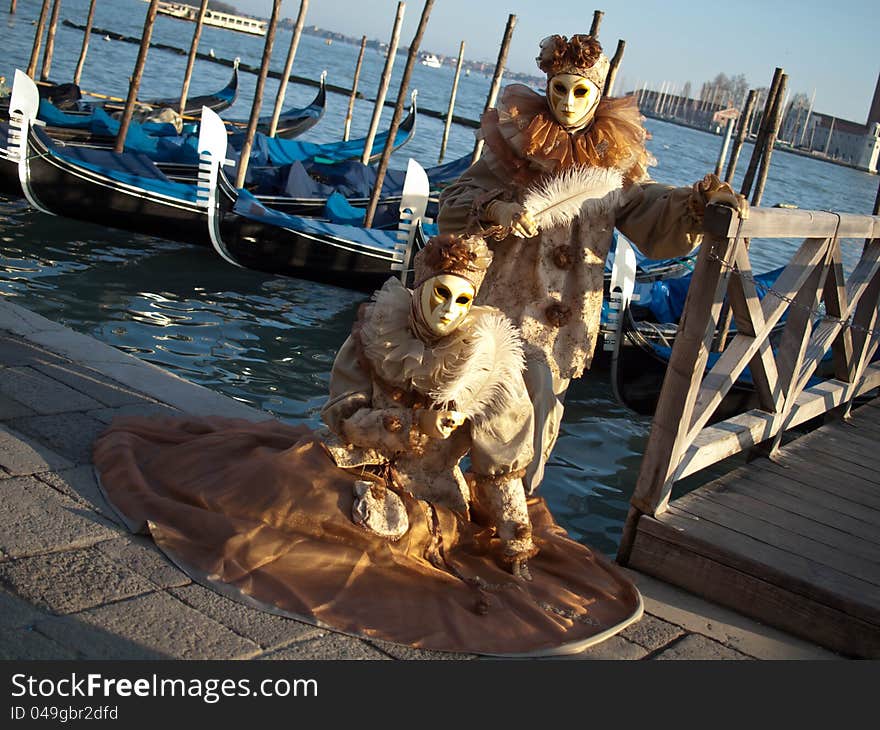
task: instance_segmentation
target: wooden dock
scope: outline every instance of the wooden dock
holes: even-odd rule
[[[848,656],[880,658],[880,398],[876,398],[880,369],[874,359],[880,340],[877,303],[880,298],[880,218],[805,211],[757,211],[745,222],[718,211],[705,222],[709,237],[703,244],[648,441],[618,557],[621,563]],[[773,289],[760,301],[750,275],[748,239],[807,236]],[[672,500],[672,490],[679,479],[744,450],[756,457],[738,469]],[[756,385],[757,407],[720,421],[716,413],[725,395],[747,365]],[[706,367],[726,305],[732,308],[738,331],[713,367]],[[841,245],[856,245],[862,256],[848,278],[843,275]],[[793,427],[825,418],[825,425],[781,444]],[[816,378],[817,366],[830,350],[835,369],[831,377]]]
[[[773,625],[848,654],[880,657],[880,416],[880,400],[856,410],[851,423],[836,422],[800,438],[779,451],[772,461],[762,457],[671,502],[667,511],[657,517],[643,516],[639,521],[629,566]]]

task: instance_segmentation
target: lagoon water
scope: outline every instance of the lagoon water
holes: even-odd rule
[[[335,352],[348,334],[363,293],[230,267],[208,250],[56,218],[30,210],[22,200],[0,198],[0,296],[200,384],[290,421],[317,425]],[[564,424],[542,491],[558,519],[574,537],[610,554],[615,551],[650,424],[615,403],[606,374],[597,371],[574,383],[568,395]],[[789,203],[805,209],[870,213],[877,188],[877,176],[778,151],[773,156],[763,204]],[[714,168],[721,137],[649,119],[650,148],[658,160],[652,176],[661,183],[689,185]],[[124,97],[138,46],[93,35],[81,88]],[[359,47],[303,35],[293,73],[316,79],[325,68],[330,83],[350,87]],[[15,16],[0,12],[0,74],[11,80],[13,69],[27,66],[39,2],[19,2]],[[173,96],[180,88],[186,57],[153,48],[149,54],[140,96]],[[223,58],[241,57],[244,62],[259,66],[263,39],[206,26],[200,48]],[[435,165],[444,122],[421,115],[414,140],[392,157],[392,165],[403,169],[409,156],[426,166]],[[95,26],[139,37],[147,4],[137,0],[98,3]],[[454,70],[416,66],[412,81],[422,108],[446,111]],[[82,40],[81,32],[59,24],[51,78],[62,83],[72,77]],[[474,72],[461,78],[455,113],[475,120],[481,113],[491,79]],[[340,139],[349,97],[330,93],[325,118],[302,138],[318,142]],[[222,87],[230,76],[230,68],[199,59],[190,94],[207,93]],[[159,16],[152,39],[186,49],[190,43],[193,24]],[[367,49],[359,89],[372,99],[385,60],[378,51]],[[474,141],[472,128],[452,125],[446,161],[470,152]],[[247,118],[256,76],[242,73],[239,99],[224,117]],[[760,271],[778,265],[789,246],[773,249],[755,241],[752,247],[755,268]],[[351,136],[365,135],[372,110],[371,102],[356,102]],[[315,87],[290,84],[285,106],[304,106],[314,97]],[[84,24],[89,0],[64,0],[61,17]],[[272,68],[282,69],[291,32],[278,32]],[[404,63],[403,56],[397,62],[388,98],[393,100]],[[741,156],[735,188],[752,152],[747,144]],[[267,80],[267,99],[273,100],[278,81]],[[381,124],[387,127],[392,111],[387,108]]]

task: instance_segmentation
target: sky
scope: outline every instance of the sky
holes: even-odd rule
[[[534,61],[540,39],[555,33],[568,36],[589,31],[594,10],[604,11],[599,35],[608,56],[613,55],[619,39],[627,41],[615,93],[644,85],[658,90],[665,81],[679,88],[689,80],[695,90],[722,72],[730,76],[744,74],[751,88],[769,85],[777,65],[787,73],[789,93],[815,94],[815,110],[864,124],[880,71],[879,33],[880,7],[876,0],[741,0],[728,3],[709,3],[686,0],[598,0],[591,4],[576,0],[435,0],[422,49],[457,56],[460,41],[466,41],[466,59],[495,62],[509,13],[517,16],[507,64],[511,70],[539,74]],[[366,34],[371,39],[389,40],[398,0],[310,0],[305,23],[356,37]],[[414,37],[424,0],[408,0],[400,44],[407,44]],[[225,0],[243,12],[268,18],[272,0]],[[282,17],[297,17],[300,0],[283,0]]]

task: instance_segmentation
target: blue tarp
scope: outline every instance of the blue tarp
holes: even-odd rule
[[[194,202],[196,198],[196,186],[171,181],[158,169],[150,158],[140,153],[128,152],[118,153],[111,151],[69,146],[62,147],[54,143],[43,130],[36,128],[36,132],[53,155],[106,176],[118,182],[179,199]]]

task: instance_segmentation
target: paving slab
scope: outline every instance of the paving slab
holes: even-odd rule
[[[95,546],[99,551],[118,564],[124,565],[148,580],[155,586],[162,589],[175,588],[188,585],[192,582],[189,576],[168,560],[151,539],[135,535],[127,535],[120,538],[99,543]]]
[[[7,421],[10,419],[26,416],[35,415],[34,411],[13,398],[6,395],[0,394],[0,421]]]
[[[74,465],[61,455],[32,438],[18,432],[0,423],[0,464],[10,475],[27,475],[70,468]]]
[[[90,464],[92,460],[92,451],[95,439],[106,429],[106,424],[83,413],[61,413],[47,416],[34,416],[16,419],[10,422],[10,426],[20,433],[27,435],[50,448],[76,465]]]
[[[51,617],[38,622],[36,627],[40,632],[89,659],[144,659],[165,658],[194,660],[249,658],[259,653],[259,647],[163,591],[148,594],[63,617]]]
[[[620,632],[621,637],[637,644],[649,651],[654,651],[670,643],[686,633],[681,627],[645,613],[641,619]]]
[[[0,393],[21,403],[38,414],[45,415],[73,411],[82,411],[98,408],[104,405],[98,401],[65,385],[30,367],[16,367],[3,369],[3,376],[0,380]]]
[[[126,566],[110,559],[95,547],[54,553],[0,563],[0,584],[34,605],[57,614],[68,614],[156,590],[155,585],[137,574]]]
[[[265,660],[390,660],[388,655],[364,641],[353,637],[334,632],[324,632],[313,638],[284,648],[277,651],[261,655],[256,659]]]
[[[457,661],[478,659],[477,655],[471,654],[425,650],[420,649],[384,641],[370,639],[364,641],[395,659],[402,660],[438,660]]]
[[[256,643],[264,650],[271,650],[315,637],[323,632],[309,624],[254,609],[219,594],[196,583],[192,583],[184,587],[170,590],[171,595],[238,634]]]
[[[116,407],[132,404],[149,402],[148,398],[136,390],[124,386],[102,375],[97,371],[69,362],[34,364],[34,369],[43,374],[70,387],[108,407]]]
[[[33,477],[12,477],[0,481],[0,548],[7,557],[20,558],[62,550],[87,547],[101,541],[117,536],[118,532],[110,523]]]
[[[636,660],[645,658],[648,652],[645,648],[634,642],[626,639],[618,634],[580,653],[557,657],[561,659],[582,660]]]
[[[700,634],[688,634],[651,658],[657,660],[747,660],[753,658]]]
[[[70,660],[79,658],[74,650],[62,646],[53,640],[30,628],[6,629],[0,627],[0,660]]]
[[[79,466],[55,472],[47,472],[36,475],[37,479],[63,494],[79,504],[88,507],[109,520],[120,525],[115,511],[107,502],[99,488],[92,463]]]
[[[22,339],[0,333],[0,363],[5,367],[12,367],[24,365],[56,363],[64,363],[64,359],[42,347],[38,347]]]
[[[37,620],[46,617],[46,613],[4,589],[0,588],[0,628],[7,629],[31,627]]]
[[[181,415],[181,411],[165,404],[157,403],[146,403],[135,405],[128,405],[112,408],[105,408],[86,412],[86,414],[100,421],[105,424],[110,424],[115,418],[132,416],[143,417],[148,417]]]

